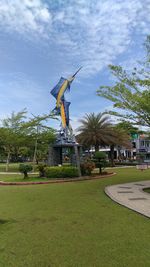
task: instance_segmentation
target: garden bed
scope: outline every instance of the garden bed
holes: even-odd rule
[[[91,180],[100,179],[108,177],[115,175],[115,173],[105,173],[107,174],[100,175],[96,174],[98,175],[85,176],[73,178],[59,178],[51,179],[44,181],[28,181],[24,179],[22,181],[16,182],[8,182],[0,181],[0,186],[17,185],[32,185],[43,184],[58,183],[73,182],[80,181]],[[45,179],[44,177],[43,180]]]

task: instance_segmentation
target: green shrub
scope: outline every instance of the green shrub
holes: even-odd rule
[[[96,151],[98,152],[95,152],[94,157],[96,159],[106,159],[107,156],[105,152],[100,151]]]
[[[81,173],[83,176],[86,175],[91,175],[92,170],[95,168],[95,163],[88,159],[86,160],[82,163],[81,162],[80,168],[81,166]]]
[[[94,156],[94,160],[96,167],[100,168],[99,169],[99,173],[102,174],[102,169],[104,169],[107,165],[107,161],[106,160],[107,156],[105,152],[103,152],[97,151]]]
[[[19,165],[19,171],[24,174],[24,178],[27,178],[28,176],[28,172],[32,171],[33,168],[32,165],[28,164],[23,164],[23,163]]]
[[[75,167],[70,166],[69,168],[69,166],[65,167],[61,166],[60,167],[56,166],[57,167],[46,167],[45,170],[45,174],[47,178],[66,178],[77,177],[78,175],[78,169]]]
[[[117,162],[116,161],[115,166],[135,166],[139,163],[135,161],[136,162]]]
[[[39,177],[45,177],[45,169],[47,165],[43,163],[40,163],[37,167],[38,172],[39,170]]]

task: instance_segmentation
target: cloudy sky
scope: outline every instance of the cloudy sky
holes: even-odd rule
[[[6,117],[13,111],[19,111],[26,107],[29,113],[38,114],[47,113],[54,108],[55,102],[49,92],[57,82],[61,76],[67,77],[75,72],[79,66],[84,66],[71,86],[71,90],[67,97],[72,103],[70,109],[72,124],[76,128],[78,119],[88,112],[100,112],[111,107],[111,103],[97,96],[96,91],[100,85],[107,85],[113,82],[108,70],[108,64],[119,64],[124,66],[129,69],[136,65],[136,61],[143,57],[143,43],[150,31],[150,0],[46,0],[0,0],[0,118]],[[50,125],[55,125],[55,122],[49,122]]]

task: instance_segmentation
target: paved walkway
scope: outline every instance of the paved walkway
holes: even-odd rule
[[[128,208],[133,210],[150,218],[150,193],[144,192],[143,189],[146,188],[150,188],[150,182],[149,180],[147,181],[137,182],[122,184],[115,185],[111,186],[107,186],[105,189],[105,193],[113,200],[118,203]]]

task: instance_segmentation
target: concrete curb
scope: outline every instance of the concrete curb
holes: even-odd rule
[[[108,196],[114,201],[120,205],[121,205],[140,214],[146,216],[144,217],[150,218],[150,194],[146,192],[143,191],[143,189],[148,188],[150,188],[150,181],[148,180],[146,181],[141,181],[123,184],[119,184],[111,186],[107,186],[104,190],[107,196]],[[132,192],[125,192],[121,191],[120,193],[124,193],[123,195],[121,194],[122,195],[117,194],[117,190],[124,190],[118,188],[122,188],[124,187],[125,190],[132,190]],[[129,187],[128,188],[130,187],[130,189],[125,189],[125,188]],[[115,191],[116,189],[116,193]]]

